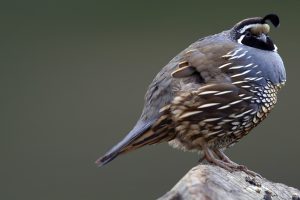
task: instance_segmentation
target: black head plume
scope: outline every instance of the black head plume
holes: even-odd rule
[[[279,17],[275,14],[270,14],[266,15],[262,20],[262,23],[266,23],[267,20],[271,22],[275,27],[278,27],[280,23]]]

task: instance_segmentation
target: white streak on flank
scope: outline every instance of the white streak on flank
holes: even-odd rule
[[[244,67],[247,68],[253,65],[253,63],[251,63],[247,65]]]
[[[220,91],[205,91],[198,94],[200,95],[204,95],[217,93]]]
[[[258,112],[254,110],[254,111],[249,114],[253,115],[257,113]]]
[[[225,91],[214,94],[214,95],[218,96],[219,95],[227,94],[228,93],[232,93],[234,91],[229,90],[227,91]]]
[[[247,83],[249,81],[237,81],[235,82],[231,83],[233,84],[238,84]]]
[[[238,56],[237,57],[237,58],[241,58],[241,57],[245,56],[248,51],[245,51],[244,53]]]
[[[256,77],[246,77],[245,80],[249,80],[252,81],[256,79]]]
[[[232,113],[234,114],[231,114],[227,117],[231,118],[236,118],[236,113]],[[234,119],[231,120],[233,121]]]
[[[181,119],[194,115],[198,114],[204,111],[194,111],[192,112],[188,112],[180,116],[179,115],[179,119]]]
[[[209,133],[204,136],[207,137],[214,135],[223,131],[224,130],[218,130],[220,131],[210,132]]]
[[[245,59],[249,59],[253,56],[249,56]]]
[[[237,130],[232,133],[235,135],[239,135],[241,132],[241,130]]]
[[[214,126],[213,129],[218,130],[216,129],[221,129],[223,127],[221,126]]]
[[[228,56],[231,55],[235,50],[230,51],[225,55],[224,56]],[[223,56],[222,57],[223,57]]]
[[[262,73],[262,71],[258,71],[258,72],[255,73],[258,74]]]
[[[252,70],[248,70],[246,71],[242,72],[244,73],[236,74],[231,76],[232,78],[244,75],[250,72]]]
[[[219,69],[221,69],[233,63],[227,63],[225,64],[220,66]]]
[[[241,99],[246,100],[252,99],[252,96],[248,96]]]
[[[226,55],[222,56],[222,58],[230,57],[235,56],[238,52],[242,50],[242,48],[240,48],[234,51],[235,50],[233,50],[227,53]]]
[[[242,115],[247,114],[251,112],[255,110],[252,109],[250,109],[248,110],[241,114],[244,114]]]
[[[239,55],[235,56],[234,56],[228,59],[229,60],[230,60],[243,57],[244,56],[245,56],[248,51],[243,51],[245,52]]]
[[[231,124],[236,126],[240,124],[240,122],[236,121],[232,122]]]
[[[242,44],[242,40],[244,39],[245,35],[243,35],[237,40],[238,42],[238,43]]]
[[[224,119],[223,122],[229,122],[233,121],[233,119]]]
[[[244,100],[236,100],[238,101],[231,102],[230,105],[234,105],[239,103],[243,101]]]
[[[238,52],[242,50],[242,48],[237,49],[233,54],[229,55],[231,56],[235,56]]]
[[[235,66],[228,68],[231,69],[238,69],[246,67],[242,65],[240,66]]]
[[[209,122],[216,121],[222,118],[210,118],[208,119],[203,120],[203,122]]]
[[[168,105],[163,107],[159,110],[159,112],[163,112],[167,110],[172,106]]]
[[[218,105],[221,103],[207,103],[209,104],[204,104],[198,107],[199,108],[205,108]]]
[[[230,55],[226,55],[228,54],[221,56],[221,58],[230,58],[232,56]]]
[[[227,133],[225,132],[218,134],[219,137],[221,137]]]
[[[253,69],[259,66],[257,65],[256,65],[252,67]]]
[[[264,78],[262,77],[258,77],[260,78],[255,79],[255,81],[259,81]]]
[[[240,118],[247,114],[248,113],[253,111],[253,109],[249,109],[251,110],[248,110],[240,114],[236,115],[232,115],[231,117],[237,119],[235,118]]]
[[[251,24],[246,26],[245,26],[238,31],[239,33],[243,33],[248,29],[254,27],[260,26],[263,24]]]
[[[247,94],[240,94],[237,96],[242,97],[246,95]]]
[[[244,88],[250,88],[252,86],[246,85],[244,85],[240,87]]]
[[[230,107],[230,105],[224,105],[226,106],[219,107],[218,110],[220,110],[225,109]]]

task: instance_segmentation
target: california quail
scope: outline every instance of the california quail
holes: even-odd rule
[[[227,148],[237,142],[264,119],[276,103],[278,90],[283,86],[286,80],[286,75],[284,65],[275,45],[268,34],[271,27],[266,22],[270,21],[276,28],[279,24],[279,17],[273,13],[262,18],[258,17],[243,20],[230,29],[198,40],[171,60],[158,74],[150,85],[146,94],[144,108],[141,116],[137,123],[124,139],[95,162],[100,166],[109,162],[119,155],[146,145],[167,141],[171,146],[185,150],[200,152],[206,160],[230,171],[239,169],[251,174],[246,168],[231,161],[223,152]]]

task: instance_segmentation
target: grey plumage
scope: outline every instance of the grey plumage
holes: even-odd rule
[[[276,94],[286,80],[285,69],[281,58],[277,52],[276,47],[268,35],[269,27],[266,23],[268,19],[277,27],[279,23],[278,16],[270,14],[263,18],[252,18],[241,21],[231,29],[199,40],[189,46],[175,57],[159,72],[150,85],[145,96],[145,105],[141,116],[133,130],[117,145],[104,156],[96,161],[100,166],[109,162],[118,155],[148,144],[152,144],[164,141],[168,141],[173,146],[188,150],[198,151],[202,152],[207,160],[229,170],[242,168],[231,161],[223,154],[223,150],[235,143],[264,119],[277,101]],[[251,172],[244,167],[245,172]]]

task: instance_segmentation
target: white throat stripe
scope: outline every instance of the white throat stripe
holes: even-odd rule
[[[246,35],[242,35],[237,41],[238,41],[238,43],[242,44],[242,41],[245,36]]]

